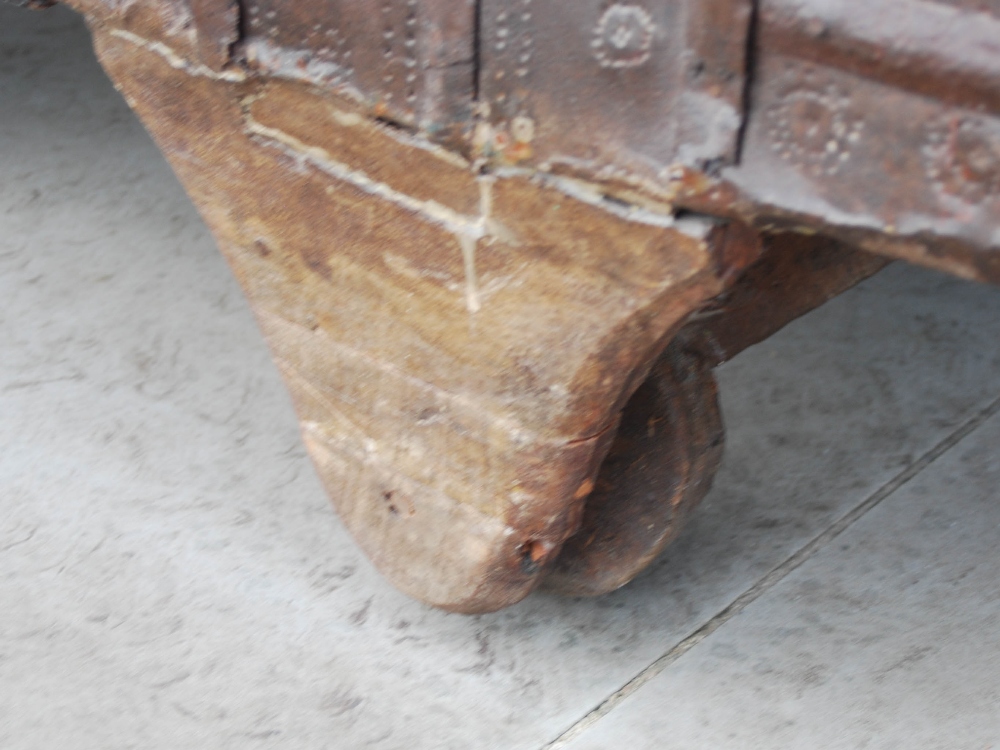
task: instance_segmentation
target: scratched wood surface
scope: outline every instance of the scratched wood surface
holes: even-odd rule
[[[575,527],[626,400],[639,385],[680,321],[723,288],[709,248],[728,239],[745,243],[747,261],[757,252],[754,236],[697,222],[672,228],[655,215],[625,218],[524,177],[478,177],[454,158],[428,148],[412,161],[413,144],[393,130],[364,118],[350,104],[297,82],[238,82],[176,68],[161,53],[114,33],[96,35],[100,58],[167,154],[218,239],[251,301],[295,401],[307,446],[343,519],[375,562],[399,587],[433,603],[465,611],[504,606],[527,594]]]
[[[710,368],[881,268],[887,257],[901,257],[978,280],[1000,281],[1000,130],[995,93],[1000,57],[990,41],[1000,27],[1000,5],[894,0],[838,6],[804,0],[698,0],[616,3],[539,0],[140,0],[66,0],[89,19],[101,62],[163,150],[217,239],[251,303],[294,400],[307,447],[342,519],[381,571],[401,589],[432,604],[469,613],[513,604],[543,582],[567,593],[601,593],[625,584],[659,553],[709,486],[721,456],[722,430]],[[902,33],[892,25],[905,9]]]

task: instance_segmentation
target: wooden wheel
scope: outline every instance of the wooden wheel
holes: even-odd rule
[[[600,470],[593,491],[586,501],[581,528],[565,545],[546,577],[544,587],[568,595],[599,595],[623,586],[649,565],[678,533],[688,515],[707,492],[722,458],[724,434],[715,381],[707,361],[673,343],[658,361],[650,375],[625,406],[619,431]]]

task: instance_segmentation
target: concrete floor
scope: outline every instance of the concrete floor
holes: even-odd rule
[[[82,22],[64,9],[39,14],[0,6],[0,749],[228,748],[337,749],[619,748],[992,748],[1000,741],[1000,291],[898,264],[736,359],[719,372],[729,436],[725,463],[714,489],[682,537],[648,574],[613,595],[590,601],[536,595],[504,613],[472,617],[444,614],[409,600],[381,581],[336,520],[300,445],[291,406],[243,299],[208,234],[156,149],[97,67]]]

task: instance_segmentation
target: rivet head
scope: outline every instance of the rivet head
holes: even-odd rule
[[[924,148],[925,167],[927,175],[941,193],[959,198],[973,204],[981,201],[1000,198],[1000,126],[995,119],[973,116],[961,117],[953,113],[930,125]]]
[[[645,9],[638,5],[616,3],[610,6],[601,16],[594,30],[591,45],[594,55],[601,67],[616,69],[638,67],[647,61],[650,55],[656,28],[651,16]]]

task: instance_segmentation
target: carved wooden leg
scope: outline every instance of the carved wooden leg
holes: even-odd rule
[[[860,246],[982,279],[996,280],[993,126],[981,116],[981,88],[948,89],[949,105],[937,101],[935,70],[962,71],[962,47],[947,36],[930,38],[919,92],[888,96],[875,67],[861,79],[835,47],[871,25],[843,24],[834,7],[825,53],[809,35],[798,8],[760,10],[748,0],[681,0],[648,6],[550,3],[513,15],[514,2],[214,0],[65,0],[88,16],[103,64],[159,143],[208,223],[245,291],[292,394],[310,454],[344,522],[383,573],[402,590],[441,607],[470,612],[506,607],[542,582],[567,593],[600,593],[624,584],[656,556],[707,489],[721,453],[722,429],[710,369],[878,269],[885,262],[808,234],[770,236],[764,257],[757,227],[829,232]],[[960,137],[954,154],[940,148],[945,119]],[[924,159],[896,159],[900,142],[916,144]],[[852,104],[834,80],[865,94]],[[745,55],[755,49],[752,98]],[[678,209],[731,219],[681,218]],[[980,15],[983,40],[996,20]]]
[[[481,176],[459,158],[363,116],[351,102],[292,81],[252,81],[182,64],[166,50],[123,33],[96,31],[97,49],[106,68],[157,140],[204,216],[247,294],[295,402],[307,447],[341,517],[380,570],[399,588],[434,605],[467,612],[497,609],[519,600],[533,588],[580,524],[583,508],[618,426],[621,411],[687,315],[724,290],[728,278],[760,251],[755,234],[737,225],[723,226],[700,220],[675,222],[668,214],[620,207],[579,183],[510,171]]]
[[[372,118],[357,101],[294,80],[255,77],[242,70],[195,63],[164,44],[96,22],[93,27],[100,60],[156,139],[204,217],[246,293],[294,400],[306,445],[342,519],[377,567],[400,589],[437,606],[468,613],[497,609],[521,599],[542,581],[566,593],[601,593],[626,583],[657,555],[707,489],[721,456],[722,430],[710,366],[872,271],[878,264],[839,260],[815,264],[816,254],[771,252],[733,288],[733,281],[761,255],[761,239],[746,226],[697,218],[675,219],[663,205],[640,208],[607,198],[589,183],[537,171],[495,168],[486,173],[457,155]]]

